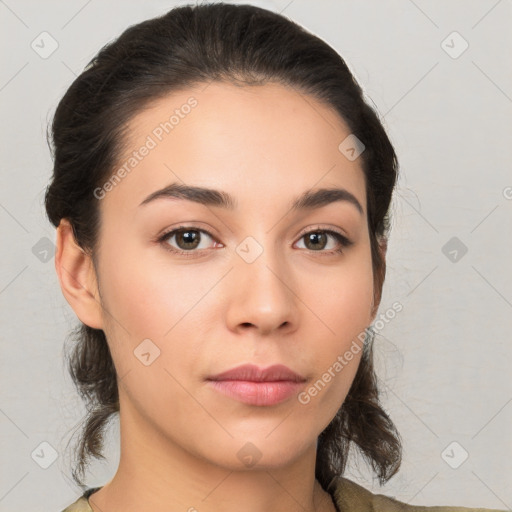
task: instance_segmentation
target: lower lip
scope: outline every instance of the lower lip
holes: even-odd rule
[[[244,403],[257,406],[269,406],[278,404],[288,399],[292,396],[298,394],[303,385],[301,382],[289,381],[278,381],[256,382],[252,381],[220,380],[219,381],[209,380],[210,384],[219,392],[227,396]]]

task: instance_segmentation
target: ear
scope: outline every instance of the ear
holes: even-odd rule
[[[381,301],[382,295],[382,291],[385,278],[386,270],[387,239],[383,237],[378,240],[378,250],[380,254],[381,260],[381,264],[379,268],[377,268],[374,277],[374,293],[371,311],[371,322],[373,322],[375,318]]]
[[[102,308],[97,283],[96,274],[91,257],[76,243],[71,225],[67,219],[62,219],[57,229],[56,240],[55,266],[63,295],[81,321],[92,328],[103,329]]]

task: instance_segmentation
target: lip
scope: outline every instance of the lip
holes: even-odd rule
[[[207,378],[214,381],[226,380],[249,381],[256,382],[270,382],[281,381],[304,382],[306,379],[286,366],[281,364],[273,365],[266,368],[259,368],[258,366],[251,364],[245,364]]]
[[[217,391],[240,402],[257,406],[270,406],[283,402],[299,392],[306,379],[289,368],[283,365],[273,365],[263,369],[251,364],[246,364],[207,378],[210,385]]]

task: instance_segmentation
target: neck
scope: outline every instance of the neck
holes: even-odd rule
[[[324,491],[315,477],[316,443],[289,464],[284,466],[236,470],[218,466],[196,456],[153,429],[139,419],[135,421],[126,409],[121,406],[120,418],[121,452],[119,465],[115,476],[98,491],[90,496],[89,503],[94,512],[108,512],[118,510],[126,512],[149,510],[153,512],[216,512],[220,510],[224,512],[264,512],[285,510],[289,512],[334,512],[335,508],[329,494]]]

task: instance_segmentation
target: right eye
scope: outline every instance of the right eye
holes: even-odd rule
[[[200,247],[202,241],[203,235],[213,240],[213,236],[205,230],[189,226],[180,226],[169,231],[168,231],[159,237],[158,242],[163,245],[164,249],[174,253],[189,256],[190,253],[207,250],[207,247]],[[175,238],[175,242],[178,247],[175,247],[168,242]]]

